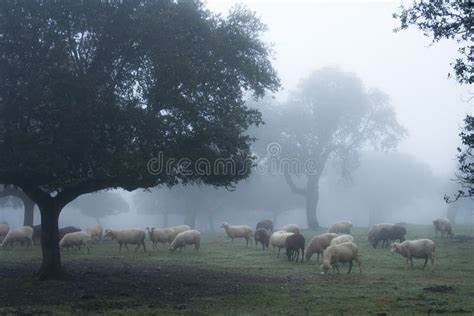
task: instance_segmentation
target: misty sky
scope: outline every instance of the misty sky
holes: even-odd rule
[[[392,29],[398,26],[398,21],[392,18],[392,13],[396,11],[402,1],[298,1],[250,0],[244,1],[208,0],[207,6],[211,11],[225,13],[236,3],[242,3],[255,12],[269,28],[265,36],[266,40],[273,43],[276,54],[274,63],[285,89],[276,96],[284,101],[288,90],[294,89],[301,78],[305,77],[313,70],[326,66],[338,66],[344,70],[355,72],[361,77],[367,88],[379,88],[390,96],[400,122],[408,130],[409,134],[399,147],[400,151],[410,153],[429,164],[435,173],[442,176],[452,177],[456,167],[456,148],[459,144],[459,131],[466,113],[472,113],[473,103],[462,102],[468,98],[468,87],[459,85],[454,79],[448,79],[447,74],[451,70],[450,63],[457,55],[456,44],[447,40],[430,46],[430,39],[414,28],[397,33],[393,33]]]

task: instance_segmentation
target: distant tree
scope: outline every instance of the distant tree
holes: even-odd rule
[[[424,32],[425,35],[433,38],[433,43],[439,41],[444,38],[456,41],[459,45],[458,50],[460,55],[452,65],[458,82],[462,84],[470,84],[474,83],[474,47],[472,41],[472,36],[474,28],[473,9],[473,2],[468,0],[466,1],[415,1],[412,6],[406,7],[402,5],[397,13],[393,14],[394,18],[401,20],[401,26],[394,31],[407,29],[410,25],[414,25]],[[456,200],[462,197],[473,197],[474,187],[474,170],[472,154],[474,139],[473,133],[474,129],[474,117],[468,114],[465,119],[465,125],[464,129],[460,135],[465,148],[462,149],[458,148],[459,171],[457,178],[463,188],[453,197],[445,196],[445,200],[449,202]],[[469,101],[474,98],[474,96],[470,96]]]
[[[104,192],[100,192],[88,194],[81,196],[72,202],[70,205],[80,210],[81,213],[85,215],[94,218],[100,225],[100,219],[109,216],[114,216],[123,213],[128,212],[130,208],[129,204],[125,201],[121,194],[116,192],[110,192],[106,191]]]
[[[461,188],[454,197],[454,200],[465,197],[472,199],[474,198],[474,117],[469,115],[464,120],[465,124],[464,128],[460,134],[461,139],[464,147],[458,147],[458,156],[459,170],[456,175],[458,183],[460,184]],[[452,198],[446,197],[447,202],[452,201]]]
[[[472,1],[468,0],[462,0],[460,1],[414,1],[411,6],[401,6],[398,12],[393,14],[394,18],[399,19],[401,23],[400,27],[395,29],[395,31],[405,30],[412,25],[416,26],[423,31],[425,35],[433,38],[433,43],[437,42],[444,38],[454,40],[459,44],[458,50],[460,55],[452,65],[458,82],[471,85],[474,81],[474,49],[472,45],[472,33],[474,28],[473,9]]]
[[[19,189],[14,186],[8,185],[0,185],[0,206],[18,208],[23,207],[24,211],[24,219],[23,226],[33,226],[34,216],[34,210],[35,204],[23,191]]]
[[[419,161],[413,157],[405,154],[372,152],[373,153],[363,153],[360,160],[360,165],[349,180],[337,176],[337,170],[331,169],[327,178],[327,198],[334,208],[350,209],[352,215],[356,217],[368,215],[370,225],[386,221],[390,214],[396,214],[406,207],[415,207],[417,199],[435,196],[438,180],[432,172],[427,164]],[[344,195],[344,199],[337,198]]]
[[[39,206],[42,226],[42,278],[57,278],[62,270],[58,242],[58,218],[63,207],[80,195],[110,188],[122,188],[129,191],[141,188],[197,182],[219,186],[232,186],[249,175],[251,158],[250,145],[252,139],[245,132],[248,127],[261,122],[261,113],[244,105],[244,96],[251,94],[258,99],[268,89],[275,92],[280,84],[271,63],[268,47],[260,40],[265,27],[254,14],[241,7],[235,7],[226,18],[209,12],[200,1],[48,1],[36,0],[26,1],[6,0],[0,2],[0,135],[0,183],[16,185]],[[220,169],[206,174],[183,172],[183,165],[176,163],[186,157],[191,166],[201,157],[213,164],[220,159],[231,159],[240,173],[224,172]],[[156,169],[167,165],[172,167],[159,173]],[[165,153],[163,159],[153,160],[160,153]]]
[[[313,73],[299,85],[298,90],[289,97],[288,104],[282,107],[269,109],[263,113],[280,111],[279,120],[274,126],[280,133],[275,148],[269,148],[269,154],[278,159],[278,163],[292,192],[301,196],[305,199],[307,220],[309,229],[315,229],[319,227],[316,211],[319,199],[319,182],[327,163],[331,159],[340,162],[340,170],[345,174],[349,174],[356,168],[358,152],[364,146],[371,145],[376,148],[386,149],[395,147],[405,131],[396,120],[395,113],[386,95],[377,90],[366,91],[360,80],[356,75],[333,68],[325,68]],[[301,177],[305,179],[304,185],[294,180],[295,175],[301,183]],[[271,123],[267,121],[269,128]]]

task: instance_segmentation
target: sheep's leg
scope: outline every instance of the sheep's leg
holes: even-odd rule
[[[426,266],[428,261],[428,257],[427,256],[423,259],[425,259],[424,265],[423,266],[423,270]]]
[[[406,261],[406,265],[405,270],[409,270],[408,269],[409,258],[407,256]]]
[[[142,243],[145,254],[146,253],[146,249],[145,242],[143,239]]]
[[[410,259],[412,270],[414,268],[413,259],[411,256]]]
[[[281,249],[279,246],[278,250],[278,254],[277,257],[279,257]]]
[[[357,258],[353,260],[358,264],[358,265],[360,273],[362,273],[361,264],[361,263],[359,259],[360,258]]]
[[[353,264],[353,260],[350,260],[349,265],[349,269],[347,273],[347,274],[351,274],[350,273],[352,269]]]
[[[302,249],[301,263],[303,263],[304,257],[304,249]]]
[[[340,273],[339,268],[336,262],[335,264],[334,262],[333,269],[335,268],[338,274]]]

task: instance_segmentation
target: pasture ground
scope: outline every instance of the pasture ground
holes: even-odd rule
[[[90,256],[83,251],[63,251],[62,260],[68,278],[60,281],[38,281],[35,272],[41,261],[40,246],[33,249],[0,250],[0,314],[112,314],[119,314],[248,315],[307,315],[410,315],[443,313],[448,314],[474,314],[474,244],[472,240],[463,242],[435,237],[431,226],[409,225],[407,239],[430,238],[437,242],[435,270],[422,269],[423,260],[415,260],[415,270],[404,271],[404,258],[385,249],[373,249],[366,241],[366,228],[354,229],[353,233],[361,254],[363,273],[359,274],[356,264],[351,275],[346,275],[347,267],[342,267],[341,274],[322,275],[316,258],[302,264],[290,263],[283,254],[278,258],[268,250],[252,247],[246,248],[243,240],[237,240],[232,244],[223,231],[213,234],[203,234],[201,249],[197,254],[189,246],[181,253],[169,253],[165,245],[152,253],[149,241],[147,254],[140,250],[135,254],[133,250],[118,252],[118,244],[109,240],[93,247]],[[474,236],[474,227],[457,225],[455,233]],[[305,240],[320,232],[304,231]]]

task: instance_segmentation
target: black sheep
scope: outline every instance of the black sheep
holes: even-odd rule
[[[304,237],[300,234],[294,234],[292,235],[287,237],[285,242],[286,246],[286,254],[288,258],[289,261],[293,261],[296,257],[296,262],[298,262],[299,255],[301,250],[302,253],[301,258],[301,262],[303,262],[305,245],[305,241]]]
[[[256,230],[260,229],[261,228],[267,229],[269,232],[273,233],[273,222],[271,220],[267,219],[265,220],[263,220],[257,223]]]
[[[255,243],[256,247],[259,241],[262,245],[262,250],[264,250],[269,247],[270,235],[269,231],[267,229],[263,228],[258,228],[260,229],[257,229],[254,236],[255,236]]]

